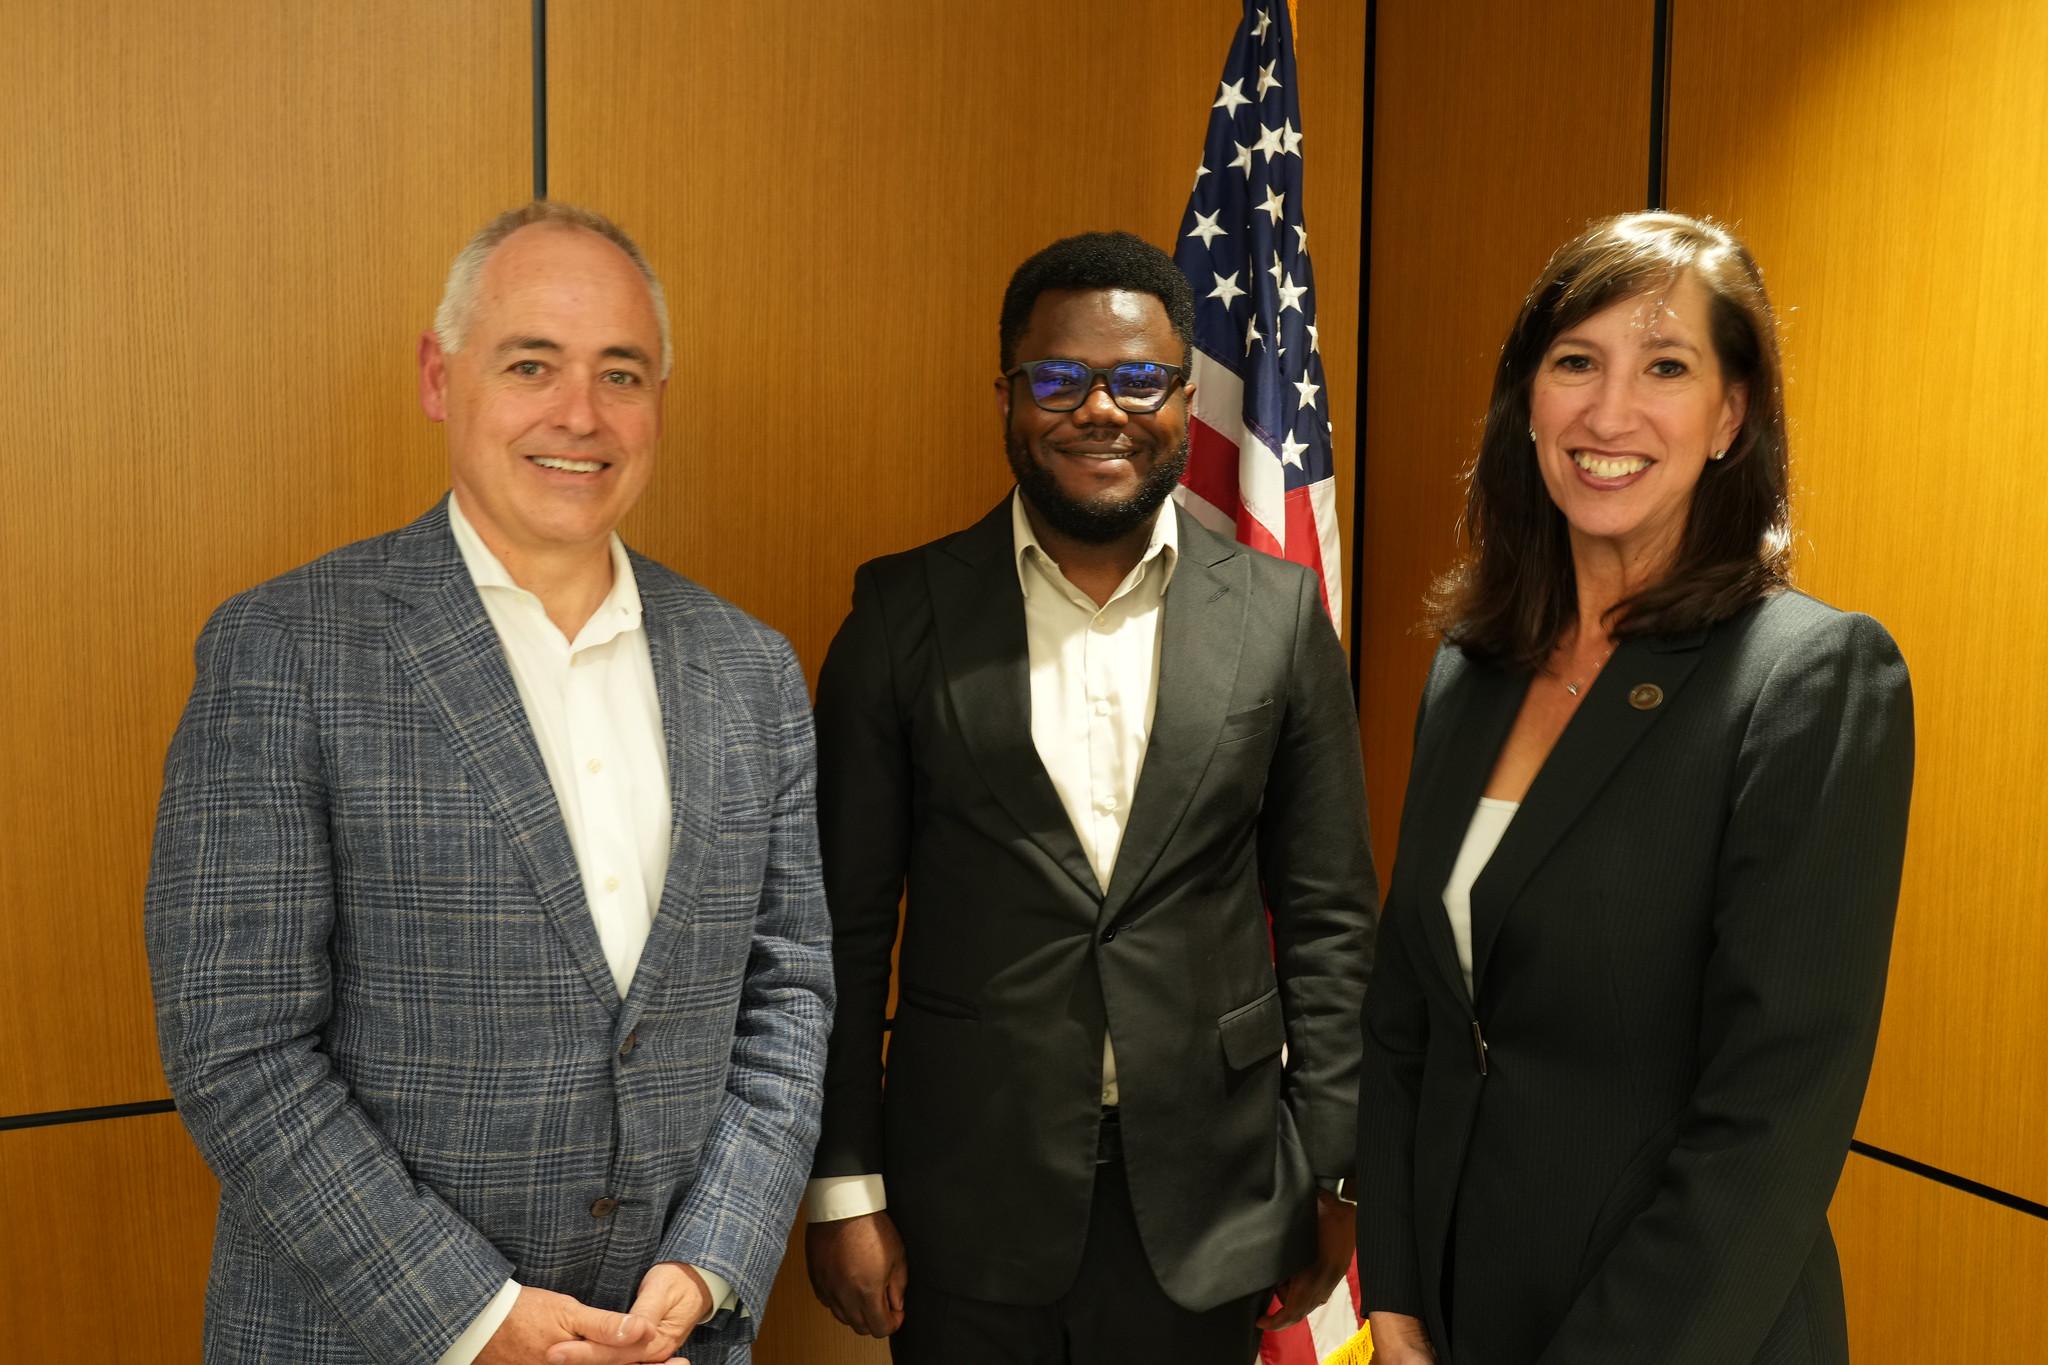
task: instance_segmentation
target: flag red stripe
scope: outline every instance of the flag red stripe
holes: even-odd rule
[[[1240,448],[1226,436],[1196,418],[1189,419],[1189,462],[1182,481],[1195,493],[1234,521],[1239,542],[1278,557],[1288,557],[1280,540],[1245,508],[1239,490]],[[1309,539],[1314,542],[1313,516],[1311,512]],[[1292,529],[1282,528],[1292,541]]]
[[[1303,1323],[1282,1331],[1265,1333],[1262,1337],[1258,1365],[1318,1365],[1315,1345],[1307,1325]],[[1268,1309],[1277,1306],[1276,1298]]]
[[[1287,491],[1285,502],[1286,525],[1284,531],[1286,542],[1286,552],[1283,557],[1305,565],[1315,573],[1326,614],[1330,611],[1327,583],[1321,552],[1321,540],[1312,498],[1312,487],[1304,485]]]

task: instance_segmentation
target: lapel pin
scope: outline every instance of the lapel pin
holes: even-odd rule
[[[1641,683],[1634,686],[1628,694],[1628,702],[1635,709],[1642,711],[1652,710],[1660,705],[1664,699],[1664,693],[1660,686],[1653,683]]]

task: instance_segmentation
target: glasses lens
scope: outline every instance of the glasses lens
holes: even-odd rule
[[[1073,409],[1079,405],[1090,384],[1089,370],[1075,362],[1054,360],[1039,363],[1028,368],[1034,400],[1043,408],[1056,411]]]
[[[1131,411],[1151,411],[1162,404],[1170,388],[1172,372],[1169,367],[1155,363],[1142,362],[1123,364],[1115,367],[1110,374],[1111,391],[1119,406]]]

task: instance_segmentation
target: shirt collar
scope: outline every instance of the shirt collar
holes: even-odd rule
[[[580,647],[599,644],[642,625],[642,605],[630,559],[620,537],[614,531],[608,541],[613,570],[612,587],[573,644]],[[464,514],[452,489],[448,501],[448,515],[451,531],[472,582],[480,590],[495,590],[519,595],[539,606],[539,598],[516,582]]]
[[[1170,498],[1156,513],[1147,547],[1138,564],[1117,592],[1119,596],[1147,576],[1156,560],[1161,577],[1159,591],[1163,594],[1172,577],[1179,553],[1177,516]],[[1013,552],[1021,590],[1028,599],[1030,592],[1030,578],[1027,571],[1035,560],[1040,568],[1064,579],[1051,555],[1039,544],[1024,509],[1022,490],[1014,490],[1011,500]]]

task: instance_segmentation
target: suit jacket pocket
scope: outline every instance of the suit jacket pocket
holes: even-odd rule
[[[1615,1178],[1589,1230],[1577,1278],[1581,1287],[1597,1274],[1606,1257],[1631,1222],[1647,1208],[1656,1195],[1685,1110],[1673,1114],[1643,1142]]]
[[[971,1020],[979,1018],[979,1010],[971,1002],[905,984],[899,988],[899,1008],[907,1007],[941,1017]]]
[[[1269,699],[1252,707],[1227,715],[1218,733],[1218,745],[1225,745],[1262,736],[1270,727],[1274,703]]]
[[[1241,1070],[1278,1053],[1285,1042],[1285,1028],[1277,986],[1251,1002],[1219,1017],[1218,1026],[1225,1061],[1231,1068]]]

